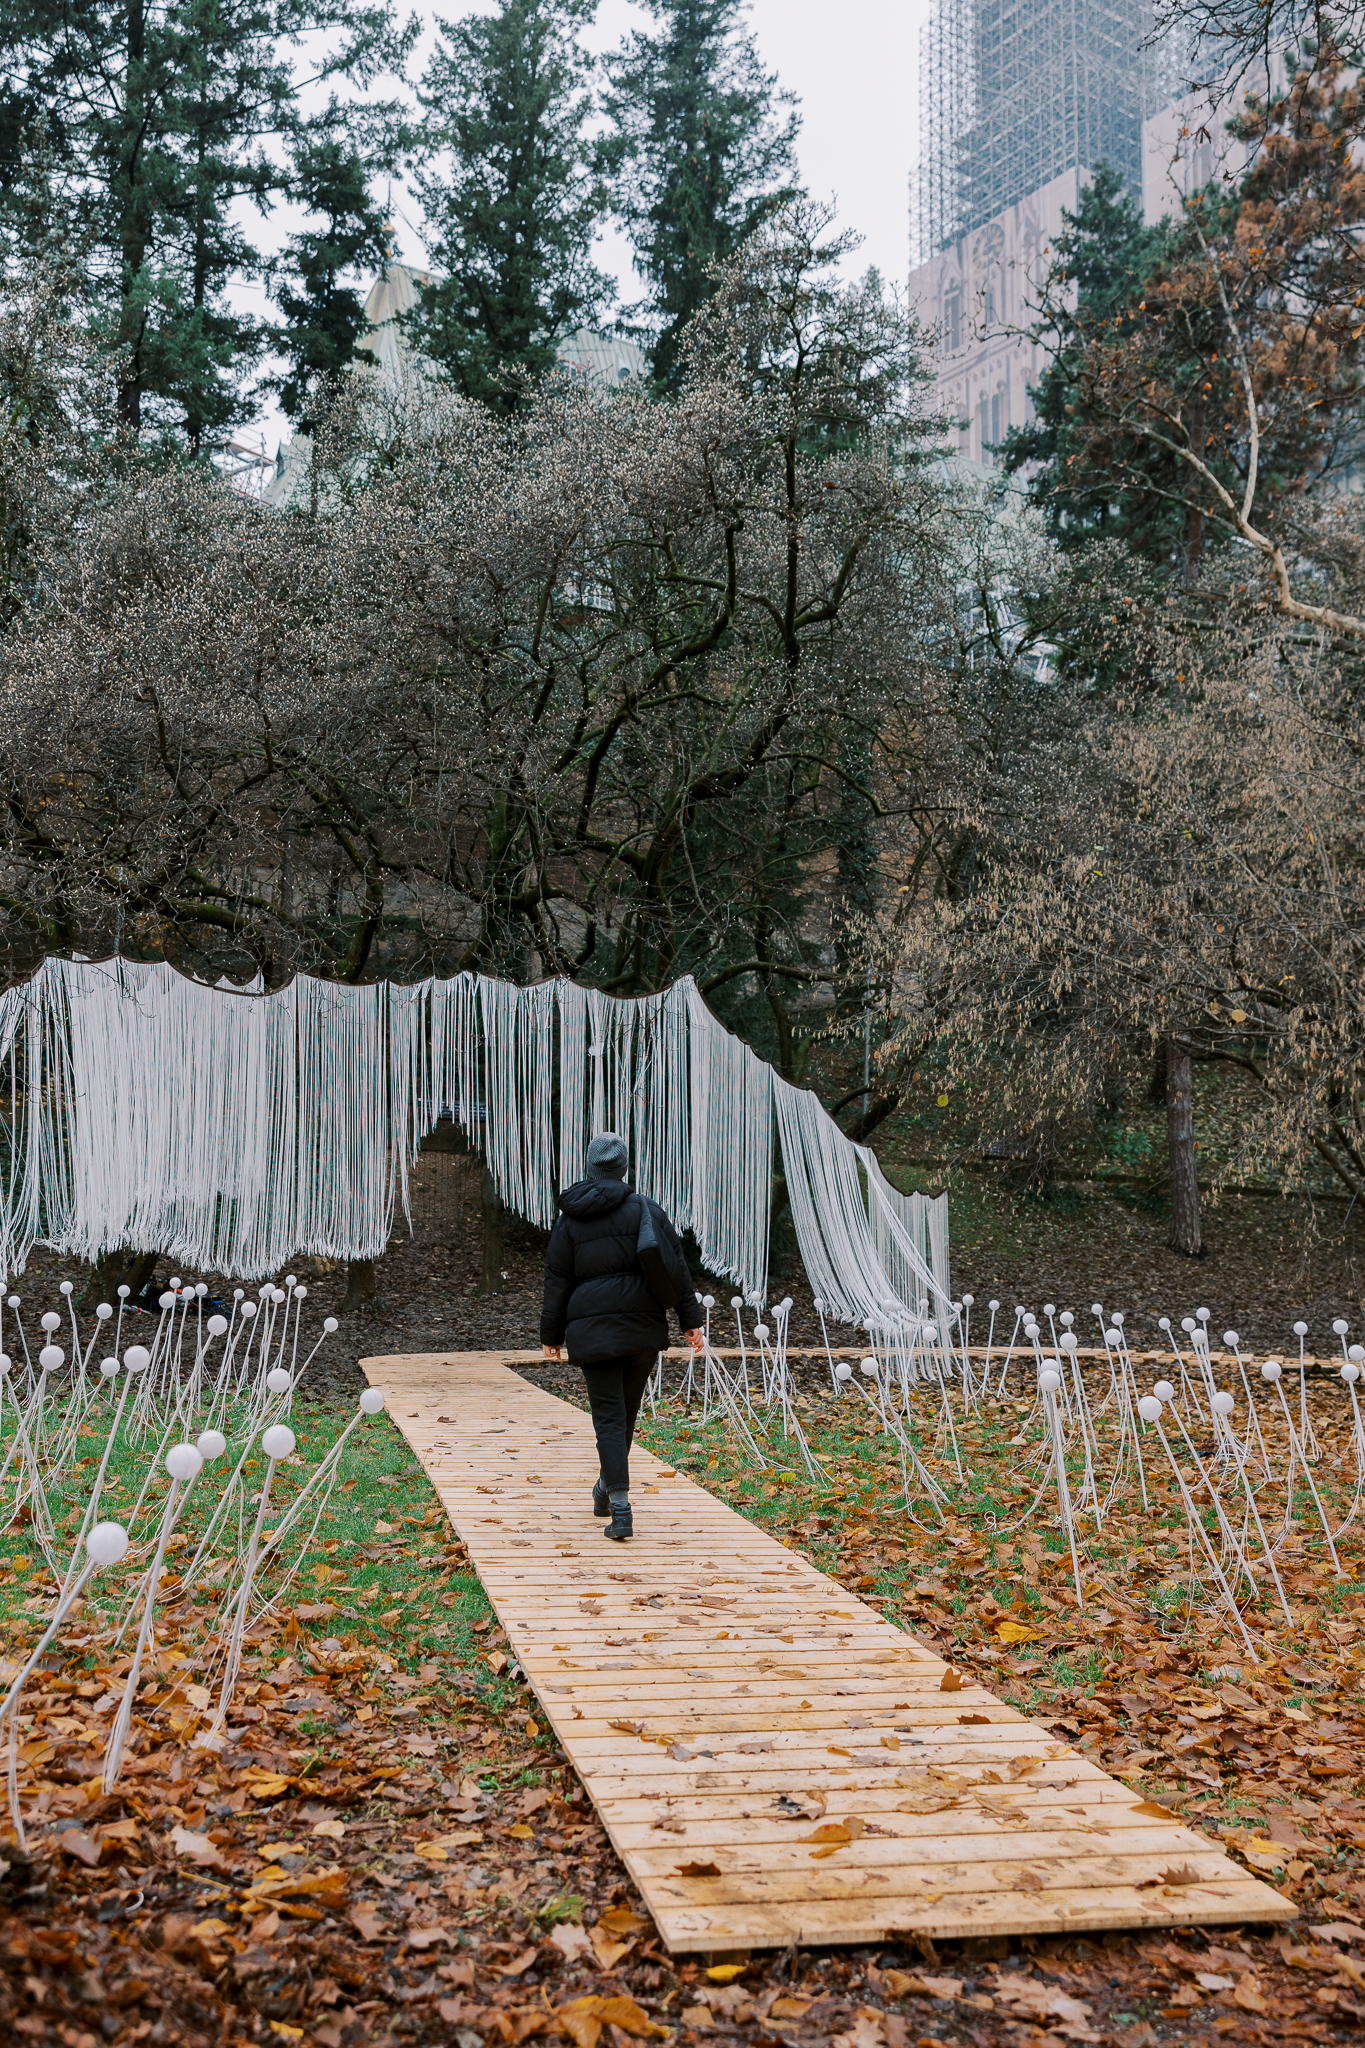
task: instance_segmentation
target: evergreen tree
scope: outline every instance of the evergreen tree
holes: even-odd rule
[[[262,266],[236,210],[243,199],[262,209],[285,187],[290,172],[268,145],[297,131],[300,89],[337,76],[368,85],[385,65],[400,62],[411,32],[395,32],[388,0],[0,0],[0,53],[8,78],[9,105],[31,110],[30,133],[50,165],[48,198],[85,267],[94,330],[116,361],[118,419],[126,432],[176,431],[196,449],[247,410],[244,373],[265,343],[265,323],[228,305],[228,280],[257,273]],[[0,177],[0,214],[12,235],[31,242],[48,229],[29,189],[16,196]],[[304,77],[295,62],[305,40],[326,52]]]
[[[441,42],[424,75],[421,99],[426,112],[418,187],[431,228],[429,242],[436,276],[409,324],[413,342],[469,396],[506,410],[516,406],[518,386],[542,377],[553,363],[556,335],[565,328],[593,320],[610,297],[610,286],[590,260],[591,242],[605,207],[605,191],[592,167],[585,129],[592,110],[590,63],[575,39],[595,11],[595,0],[502,0],[494,13],[441,24]]]
[[[1049,347],[1050,361],[1032,392],[1035,420],[1010,429],[1002,448],[1006,473],[1026,470],[1028,495],[1043,511],[1051,534],[1066,548],[1099,537],[1121,537],[1150,557],[1168,557],[1179,518],[1172,508],[1114,489],[1111,476],[1101,478],[1075,460],[1084,433],[1076,425],[1077,385],[1095,339],[1118,345],[1131,331],[1142,301],[1144,283],[1161,261],[1171,238],[1168,222],[1151,228],[1143,223],[1139,202],[1113,165],[1100,161],[1073,214],[1066,211],[1043,288],[1042,318],[1035,332]]]
[[[742,27],[740,0],[643,0],[658,26],[657,33],[633,32],[607,64],[610,88],[603,101],[614,128],[602,146],[603,160],[612,175],[616,206],[634,245],[636,269],[651,289],[644,316],[654,335],[652,357],[655,374],[666,385],[677,382],[680,331],[715,289],[710,266],[729,257],[769,212],[796,194],[795,140],[800,123],[793,94],[777,91],[776,75],[763,70],[752,36]]]
[[[369,191],[365,164],[350,137],[331,128],[297,138],[292,154],[291,195],[308,210],[311,224],[289,238],[283,253],[271,267],[272,295],[288,323],[275,334],[276,350],[285,358],[286,370],[274,383],[284,412],[306,432],[312,429],[311,400],[352,361],[364,317],[364,296],[351,281],[384,263],[388,256],[387,223]]]

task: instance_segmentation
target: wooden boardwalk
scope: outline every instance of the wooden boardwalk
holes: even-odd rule
[[[936,1937],[1294,1919],[1294,1906],[1179,1821],[1143,1812],[1130,1789],[932,1655],[837,1583],[646,1452],[631,1454],[637,1536],[628,1546],[605,1543],[588,1498],[597,1467],[589,1417],[505,1368],[499,1353],[366,1359],[362,1365],[436,1486],[543,1708],[673,1952],[873,1941],[917,1931]]]

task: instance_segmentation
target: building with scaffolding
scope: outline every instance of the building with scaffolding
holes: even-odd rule
[[[937,403],[951,421],[949,442],[969,459],[986,460],[1010,427],[1030,417],[1029,387],[1042,374],[1043,354],[1025,335],[1044,257],[1096,162],[1107,159],[1141,197],[1148,170],[1148,121],[1176,96],[1172,59],[1152,48],[1152,0],[939,0],[921,35],[920,91],[922,156],[911,182],[911,295],[938,339]]]

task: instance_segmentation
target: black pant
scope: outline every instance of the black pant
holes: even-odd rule
[[[658,1358],[657,1348],[618,1358],[579,1364],[586,1383],[598,1449],[602,1484],[609,1492],[629,1489],[628,1454],[644,1389]]]

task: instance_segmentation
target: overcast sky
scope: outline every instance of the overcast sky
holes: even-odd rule
[[[837,198],[842,224],[855,228],[866,238],[854,261],[859,275],[871,262],[889,279],[903,280],[908,270],[908,173],[918,154],[917,52],[920,25],[929,10],[929,0],[771,0],[750,0],[749,16],[761,58],[781,86],[796,93],[803,122],[798,146],[803,183],[815,198]],[[602,0],[592,46],[607,50],[647,17],[627,0]],[[624,250],[619,261],[624,292],[638,293]]]
[[[865,240],[849,263],[857,275],[873,263],[889,280],[904,281],[908,267],[908,173],[918,154],[918,95],[916,61],[920,25],[930,8],[927,0],[750,0],[749,17],[763,63],[799,100],[802,123],[798,146],[802,181],[813,197],[837,200],[840,224],[858,231]],[[630,0],[601,0],[596,25],[587,41],[596,51],[613,48],[630,28],[648,20]],[[608,235],[599,252],[599,263],[617,278],[622,299],[638,298],[641,284],[633,275],[628,245],[617,235]],[[400,254],[418,262],[423,254],[411,206],[398,203]],[[258,423],[272,452],[286,421],[272,409]],[[448,18],[476,10],[449,0],[440,12]]]

